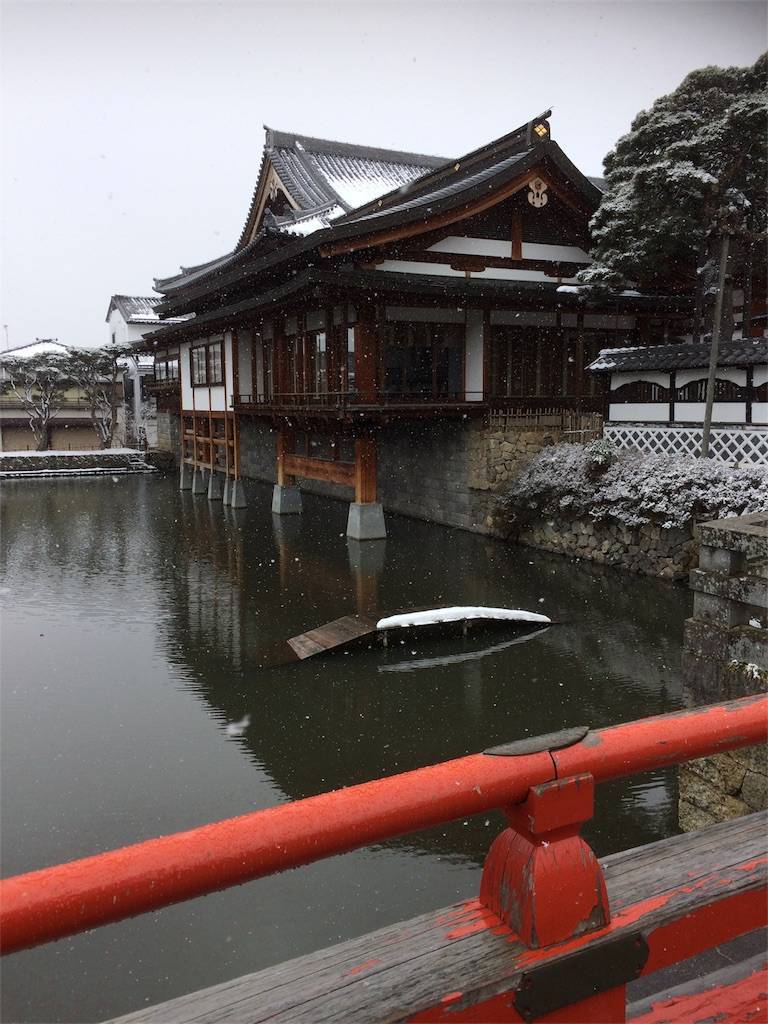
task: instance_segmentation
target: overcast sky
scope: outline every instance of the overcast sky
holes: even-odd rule
[[[635,115],[698,66],[752,63],[766,46],[766,4],[749,0],[584,3],[531,0],[487,3],[480,0],[330,3],[252,2],[40,2],[2,2],[3,125],[2,178],[2,302],[0,316],[12,347],[49,336],[70,344],[98,344],[108,340],[104,318],[111,293],[152,294],[152,279],[231,250],[240,234],[259,167],[265,123],[275,128],[366,144],[455,157],[506,132],[552,106],[552,136],[585,174],[601,174],[602,158]]]

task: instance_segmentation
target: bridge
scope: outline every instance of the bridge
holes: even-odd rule
[[[492,842],[477,897],[295,960],[120,1018],[120,1024],[151,1022],[376,1022],[562,1022],[761,1021],[768,1015],[765,943],[737,945],[768,924],[768,816],[758,813],[598,860],[578,832],[592,816],[595,784],[767,741],[768,696],[759,695],[597,730],[581,727],[494,747],[483,752],[260,811],[1,881],[0,886],[0,952],[10,953],[403,834],[492,809],[502,809],[510,825]],[[714,972],[704,953],[725,944],[731,953]]]

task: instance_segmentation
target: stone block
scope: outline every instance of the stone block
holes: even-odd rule
[[[212,471],[209,475],[207,494],[208,501],[215,502],[222,501],[223,496],[222,475]]]
[[[301,493],[298,487],[294,486],[283,486],[275,484],[273,491],[272,508],[272,512],[279,515],[298,514],[302,513],[302,502]]]
[[[229,507],[236,509],[241,509],[247,507],[247,504],[244,491],[244,482],[240,479],[233,479],[230,484],[229,495]]]
[[[745,775],[741,792],[741,796],[744,802],[751,811],[768,809],[768,775],[757,771],[748,770]]]
[[[347,536],[358,541],[379,540],[386,538],[386,529],[382,505],[378,503],[354,503],[350,503],[347,527]]]
[[[181,462],[179,477],[179,491],[191,490],[192,486],[192,474],[191,467],[186,462]]]

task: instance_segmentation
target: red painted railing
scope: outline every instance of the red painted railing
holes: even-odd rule
[[[196,828],[80,860],[0,881],[0,950],[9,953],[400,835],[477,813],[531,801],[534,786],[542,789],[527,813],[539,816],[539,830],[573,824],[585,820],[586,792],[593,784],[768,740],[768,697],[760,696],[581,733],[566,747],[562,735],[556,740],[517,744],[509,752],[476,754]],[[554,784],[560,806],[552,818],[552,792],[541,784]]]

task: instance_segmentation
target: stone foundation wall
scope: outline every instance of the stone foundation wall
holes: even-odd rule
[[[502,485],[518,463],[554,441],[558,435],[551,432],[489,429],[480,418],[456,421],[436,421],[422,420],[389,424],[377,431],[378,471],[378,496],[385,510],[476,532],[494,533],[490,515],[494,500],[494,490]],[[276,434],[270,425],[257,420],[242,419],[240,426],[240,466],[244,478],[275,482]],[[346,501],[354,500],[351,489],[318,481],[300,479],[299,484],[304,491]]]
[[[629,527],[619,523],[567,517],[552,517],[544,521],[539,521],[522,530],[517,537],[518,542],[531,547],[614,566],[633,572],[672,580],[684,578],[696,561],[698,546],[691,526],[683,529],[666,529],[656,524],[645,524],[639,527]]]
[[[156,421],[156,432],[157,436],[156,447],[159,451],[168,452],[172,454],[175,461],[178,462],[180,451],[181,427],[181,416],[164,410],[157,412]]]
[[[705,705],[768,691],[768,586],[765,579],[768,566],[768,515],[754,515],[701,525],[699,567],[691,572],[691,586],[694,591],[694,613],[685,626],[683,656],[683,689],[687,706]],[[733,751],[680,766],[679,822],[682,830],[689,831],[768,807],[768,746]]]

